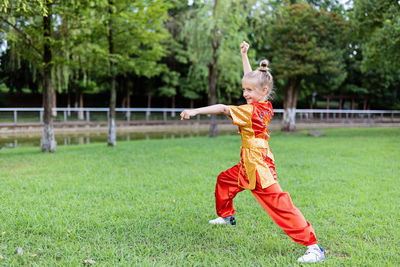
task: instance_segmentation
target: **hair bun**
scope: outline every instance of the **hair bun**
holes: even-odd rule
[[[260,68],[259,66],[258,71],[263,72],[268,72],[268,69],[269,61],[266,59],[262,60],[260,63]]]

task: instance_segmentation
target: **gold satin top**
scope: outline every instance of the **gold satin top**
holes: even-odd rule
[[[238,125],[242,141],[241,152],[241,164],[244,168],[245,172],[239,172],[238,183],[240,187],[251,190],[255,188],[257,178],[257,174],[262,187],[265,188],[277,182],[276,181],[274,176],[269,169],[269,165],[273,165],[274,159],[268,143],[269,135],[267,127],[273,115],[272,105],[268,102],[260,102],[239,106],[229,106],[232,123]],[[248,185],[241,183],[241,174],[244,173],[248,181]]]

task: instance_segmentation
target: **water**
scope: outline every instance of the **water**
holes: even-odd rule
[[[193,131],[178,131],[156,132],[117,132],[117,142],[121,141],[148,140],[153,139],[168,139],[192,137],[204,136],[208,136],[208,130],[197,130]],[[80,145],[95,143],[107,143],[107,133],[92,132],[88,133],[83,132],[81,133],[56,133],[55,135],[57,146]],[[41,134],[0,134],[0,150],[11,149],[22,147],[40,147]],[[227,130],[219,130],[219,135],[231,135],[236,133],[235,131]]]

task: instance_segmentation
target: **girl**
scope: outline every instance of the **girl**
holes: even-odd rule
[[[182,120],[201,114],[225,114],[231,118],[233,124],[238,125],[242,141],[240,163],[221,173],[218,177],[215,192],[217,218],[208,222],[212,224],[228,224],[235,225],[233,199],[237,194],[245,189],[251,190],[257,200],[278,226],[296,242],[308,247],[306,253],[297,262],[313,263],[325,260],[325,253],[317,244],[316,235],[310,223],[306,221],[299,209],[294,206],[288,193],[283,191],[278,183],[275,171],[274,158],[268,143],[269,135],[267,127],[274,114],[272,106],[268,100],[273,88],[273,79],[268,69],[268,60],[263,60],[257,70],[252,71],[247,56],[248,44],[244,41],[241,45],[241,51],[245,76],[242,78],[243,95],[248,104],[239,106],[228,106],[220,104],[189,110],[184,110],[180,115]]]

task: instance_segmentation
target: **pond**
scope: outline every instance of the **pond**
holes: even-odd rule
[[[208,136],[208,129],[199,129],[197,130],[180,130],[157,132],[128,132],[130,131],[117,132],[117,141],[149,140],[150,139],[169,139],[202,136]],[[57,146],[78,145],[103,142],[107,142],[107,132],[69,132],[67,133],[55,133],[55,135]],[[24,134],[18,133],[20,134],[0,134],[0,150],[11,149],[22,147],[40,147],[41,135],[40,133],[29,134],[29,133]],[[221,135],[230,135],[238,133],[229,129],[221,129],[217,132]]]

